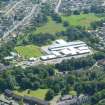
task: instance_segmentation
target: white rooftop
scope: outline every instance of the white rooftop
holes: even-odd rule
[[[58,44],[67,44],[67,42],[62,39],[57,40],[55,41],[57,45]]]
[[[72,47],[68,47],[68,48],[71,52],[72,56],[73,55],[77,54],[77,49],[76,49]]]
[[[81,55],[84,54],[92,52],[91,51],[88,46],[85,42],[81,41],[77,40],[79,41],[67,42],[62,39],[58,39],[60,40],[56,40],[53,44],[53,45],[47,47],[47,50],[45,51],[49,52],[47,54],[49,55],[41,56],[41,59],[45,60],[52,59],[59,57],[63,57],[62,58],[65,56]]]
[[[74,42],[69,42],[60,44],[52,45],[48,48],[51,49],[62,47],[71,46],[73,46],[82,44],[86,44],[82,41],[72,41]]]
[[[61,54],[57,51],[51,51],[52,53],[53,54],[57,56],[61,56]]]
[[[52,59],[57,57],[54,55],[44,55],[46,56],[41,56],[41,59],[45,60],[48,59]]]
[[[89,49],[87,45],[86,47],[80,47],[77,49],[82,50],[88,50]]]
[[[35,61],[37,59],[33,57],[32,57],[28,59],[31,61]]]
[[[86,50],[82,50],[78,52],[80,54],[92,52],[88,49]]]
[[[8,56],[3,58],[6,60],[10,60],[15,58],[12,56]]]
[[[65,49],[61,50],[61,52],[63,55],[67,55],[71,53],[70,52],[68,49]]]
[[[17,53],[13,52],[11,52],[9,53],[13,56],[17,56]]]

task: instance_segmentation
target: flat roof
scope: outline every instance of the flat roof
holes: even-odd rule
[[[82,46],[84,47],[80,47],[77,49],[82,50],[88,50],[90,48],[87,46]]]
[[[69,46],[71,45],[67,46],[63,46],[62,48],[62,46],[55,48],[49,49],[52,51],[56,51],[64,49],[70,47],[78,48],[79,47],[84,47],[88,45],[84,44],[81,44],[79,45],[75,45]]]
[[[67,42],[66,41],[62,39],[59,39],[55,41],[57,44],[67,44]]]
[[[37,58],[32,57],[30,58],[28,59],[30,60],[36,60]]]
[[[6,60],[14,59],[14,57],[12,56],[8,56],[3,58]]]
[[[87,53],[91,52],[89,49],[87,50],[82,50],[77,53],[83,54],[81,53]]]
[[[53,45],[48,48],[51,49],[63,47],[72,46],[84,44],[87,45],[82,41],[74,41],[72,42],[68,42],[67,44],[63,44]]]
[[[60,56],[61,55],[60,52],[56,51],[52,51],[52,55],[53,54],[57,56]]]
[[[70,50],[66,49],[64,49],[60,51],[62,54],[66,55],[70,54]]]
[[[56,58],[56,55],[44,55],[46,56],[41,56],[41,59],[45,60],[50,59]]]
[[[72,55],[78,54],[77,53],[77,49],[72,47],[67,48],[69,49]]]

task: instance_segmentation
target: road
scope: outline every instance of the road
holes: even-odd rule
[[[4,32],[3,39],[4,41],[6,37],[7,38],[9,35],[11,33],[17,29],[19,27],[25,24],[25,22],[26,22],[30,21],[33,14],[35,13],[36,17],[40,9],[41,8],[39,8],[41,4],[46,2],[48,0],[41,0],[43,1],[39,4],[37,4],[33,5],[33,7],[31,11],[27,16],[23,18],[23,20],[18,23],[15,24],[12,29],[8,30],[5,34]],[[6,14],[10,13],[10,11],[11,13],[13,9],[17,7],[16,6],[20,4],[26,0],[24,0],[17,2]]]
[[[20,0],[20,1],[13,5],[12,8],[9,9],[5,14],[5,15],[9,15],[13,10],[23,2],[27,0]],[[42,3],[44,3],[48,0],[42,0]]]
[[[59,8],[61,4],[62,0],[59,0],[57,5],[55,9],[55,13],[59,13]]]
[[[12,6],[13,7],[9,9],[5,14],[5,15],[9,15],[18,5],[27,0],[20,0],[20,1],[16,3],[16,4]]]
[[[33,7],[30,13],[30,14],[23,18],[24,19],[17,24],[10,30],[3,35],[3,39],[4,39],[11,33],[15,30],[20,26],[24,24],[25,21],[29,21],[30,20],[32,15],[35,11],[35,10],[37,7],[37,5]]]

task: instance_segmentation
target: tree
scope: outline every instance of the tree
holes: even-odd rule
[[[66,89],[66,88],[62,90],[61,94],[62,96],[68,94],[68,91]]]
[[[64,27],[68,27],[69,25],[70,24],[66,21],[64,21],[63,24]]]
[[[105,89],[103,90],[102,90],[98,92],[95,93],[92,98],[92,103],[95,104],[99,102],[101,100],[105,99]]]
[[[105,53],[103,52],[98,52],[93,55],[93,56],[96,60],[100,60],[105,58]]]
[[[48,67],[48,72],[50,76],[53,76],[55,74],[55,70],[51,67],[49,69]]]
[[[60,89],[60,85],[57,83],[56,83],[53,88],[55,93],[59,93]]]
[[[99,101],[97,105],[105,105],[105,99],[104,99],[100,101]]]
[[[61,94],[62,96],[68,94],[69,94],[70,89],[70,85],[67,84],[63,90],[62,90]]]
[[[11,103],[10,101],[9,105],[13,105],[12,101]]]
[[[69,76],[67,76],[67,83],[73,85],[75,81],[76,77],[71,75]]]
[[[80,94],[83,93],[83,89],[84,91],[82,84],[78,83],[75,85],[75,89],[79,95]]]
[[[40,87],[40,83],[37,81],[33,83],[33,89],[38,89]]]
[[[84,9],[83,12],[84,14],[88,14],[90,11],[88,9]]]
[[[7,82],[4,80],[6,79],[0,78],[0,91],[4,91],[7,87]]]
[[[19,100],[19,105],[24,105],[23,98],[21,98],[20,102]]]
[[[74,11],[74,15],[80,15],[80,11],[76,10]]]
[[[49,100],[48,101],[52,99],[53,99],[54,95],[54,92],[51,88],[47,93],[45,97],[45,100]]]
[[[14,77],[10,75],[7,77],[7,82],[8,86],[10,89],[14,89],[16,85],[16,82],[15,77]]]
[[[31,88],[31,83],[29,78],[25,77],[26,78],[22,78],[21,82],[21,86],[24,90],[25,89]]]
[[[83,88],[85,93],[91,95],[93,95],[95,93],[96,89],[96,85],[94,84],[89,83],[91,84],[87,83],[84,83],[86,84],[83,84]]]
[[[52,14],[52,19],[58,23],[61,23],[62,22],[62,18],[57,14]]]

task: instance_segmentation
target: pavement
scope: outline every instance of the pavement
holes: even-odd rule
[[[77,55],[64,57],[60,58],[53,59],[49,60],[43,61],[39,58],[38,58],[34,61],[32,62],[27,60],[27,61],[18,62],[15,66],[22,66],[20,67],[24,68],[32,66],[36,66],[40,64],[46,64],[44,65],[51,64],[55,64],[60,63],[64,60],[68,60],[74,58],[78,59],[77,58],[85,57],[92,54],[93,53],[89,53],[87,54]]]

